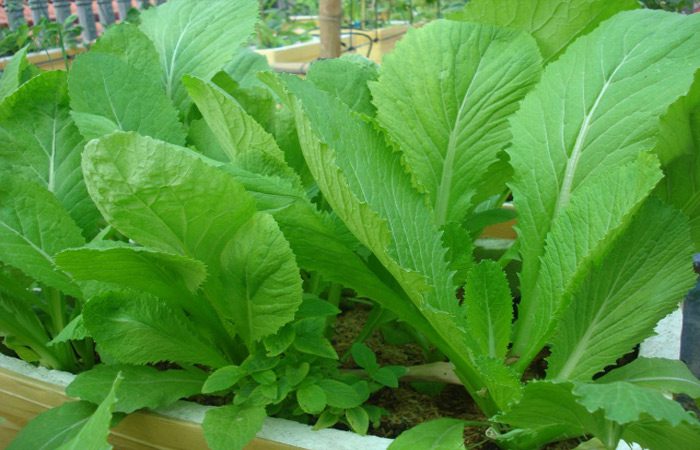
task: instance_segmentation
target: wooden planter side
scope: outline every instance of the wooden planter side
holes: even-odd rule
[[[111,431],[110,442],[114,447],[123,450],[161,449],[166,450],[195,450],[208,448],[200,424],[170,418],[151,412],[141,411],[129,415],[116,427]],[[74,399],[67,397],[61,387],[0,368],[0,416],[6,420],[0,425],[0,448],[6,448],[19,431],[31,420],[42,412]],[[245,449],[250,450],[292,450],[298,448],[264,439],[256,438]]]
[[[51,49],[46,51],[30,53],[26,56],[30,63],[44,70],[65,70],[65,64],[62,53],[60,49]],[[86,48],[82,47],[77,47],[65,50],[69,60],[69,64],[75,56],[86,51]],[[4,70],[7,64],[9,64],[11,57],[0,58],[0,70]]]

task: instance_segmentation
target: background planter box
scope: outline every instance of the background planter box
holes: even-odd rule
[[[355,30],[352,35],[345,31],[342,38],[344,45],[348,47],[352,46],[358,54],[368,57],[375,62],[380,63],[384,55],[392,51],[397,41],[403,37],[411,26],[407,24],[399,24],[375,30]],[[284,71],[305,71],[306,64],[318,59],[320,54],[320,41],[314,39],[313,41],[282,47],[270,49],[259,49],[255,51],[265,56],[272,67]],[[44,70],[64,70],[65,66],[61,49],[50,49],[50,50],[28,54],[28,60],[33,64]],[[85,47],[81,46],[66,50],[70,62],[77,55],[86,51]],[[11,56],[0,58],[0,72],[4,69],[11,59]],[[370,47],[370,38],[374,41]]]
[[[404,36],[410,27],[408,24],[399,24],[375,30],[353,30],[353,35],[349,34],[349,30],[343,30],[342,41],[346,48],[354,47],[357,53],[367,57],[375,62],[380,63],[384,55],[390,52],[400,38]],[[300,43],[288,46],[270,49],[261,49],[255,50],[260,54],[266,56],[270,65],[298,63],[308,63],[320,57],[320,41],[316,40],[310,42]],[[370,39],[377,42],[372,43],[370,53]]]

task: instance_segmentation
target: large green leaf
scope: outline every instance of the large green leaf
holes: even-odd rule
[[[667,423],[646,419],[626,426],[623,432],[622,437],[625,441],[637,443],[643,448],[654,449],[663,449],[667,448],[680,449],[691,449],[697,447],[697,443],[700,442],[700,423],[691,424],[684,422],[675,427],[670,427]]]
[[[244,45],[239,48],[235,53],[232,60],[223,68],[242,88],[259,87],[267,89],[266,85],[261,82],[256,75],[261,72],[272,72],[272,69],[268,63],[266,56],[256,52],[249,47]]]
[[[581,405],[577,403],[572,391],[573,386],[568,383],[530,382],[524,387],[522,399],[508,411],[494,418],[496,422],[506,423],[516,429],[500,436],[496,439],[509,444],[508,447],[524,449],[539,448],[547,443],[581,436],[588,433],[600,438],[604,437],[606,428],[606,422],[601,412],[590,413]]]
[[[478,346],[478,354],[497,359],[501,359],[505,357],[510,340],[511,326],[513,311],[513,302],[508,283],[506,278],[498,263],[491,261],[484,261],[473,267],[468,276],[465,289],[465,306],[466,324],[468,331]]]
[[[38,69],[30,64],[27,58],[28,47],[24,47],[15,53],[5,67],[0,78],[0,102],[20,87],[24,83],[34,76],[39,74]]]
[[[136,66],[132,65],[115,55],[96,52],[89,52],[78,57],[72,65],[69,77],[69,87],[72,116],[84,137],[89,140],[117,131],[133,131],[179,145],[184,144],[185,131],[178,119],[178,113],[159,82],[155,82]]]
[[[38,415],[23,428],[7,448],[7,450],[53,450],[72,439],[88,421],[96,409],[95,405],[88,402],[82,401],[78,402],[69,402]]]
[[[227,157],[229,161],[248,170],[258,173],[283,176],[299,183],[298,176],[287,165],[284,160],[284,155],[271,135],[246,112],[238,102],[215,84],[193,77],[184,77],[183,82],[190,96],[197,106]]]
[[[83,138],[71,119],[69,111],[66,74],[59,71],[42,74],[27,82],[0,104],[0,165],[15,167],[11,170],[22,170],[41,183],[56,196],[77,223],[86,230],[87,235],[92,235],[96,230],[96,221],[99,215],[86,192],[80,168],[80,154],[84,146]]]
[[[257,208],[273,215],[291,247],[301,268],[320,273],[325,279],[354,289],[358,295],[371,298],[392,311],[403,311],[403,316],[421,319],[416,309],[406,302],[402,296],[386,284],[354,250],[358,244],[355,240],[348,238],[346,229],[341,229],[328,214],[319,212],[307,198],[304,191],[289,180],[277,177],[260,175],[232,167],[226,168],[246,189],[255,199]]]
[[[390,444],[389,450],[410,450],[418,448],[428,450],[464,450],[464,432],[465,422],[459,419],[445,418],[441,418],[423,423],[402,433],[395,441]]]
[[[645,338],[654,334],[654,327],[659,320],[674,310],[696,280],[689,262],[692,258],[692,249],[686,219],[679,213],[655,200],[641,208],[631,225],[603,257],[602,261],[595,263],[575,292],[570,305],[561,318],[552,342],[552,353],[548,360],[548,377],[560,380],[587,380],[626,353]]]
[[[591,414],[601,410],[607,420],[613,421],[619,424],[625,424],[637,421],[647,416],[659,421],[665,421],[675,427],[682,422],[693,424],[698,424],[697,419],[689,412],[684,410],[680,404],[671,399],[667,398],[661,393],[655,390],[620,381],[601,384],[581,383],[575,385],[572,392],[577,398],[578,403],[585,407]]]
[[[189,74],[207,79],[211,77],[231,60],[235,51],[253,32],[257,17],[258,3],[242,0],[212,0],[205,2],[194,0],[172,0],[163,5],[146,11],[141,16],[141,29],[153,42],[160,58],[164,86],[167,94],[181,111],[185,112],[190,102],[181,80],[185,74]]]
[[[112,415],[117,399],[117,391],[123,379],[120,373],[117,373],[111,385],[109,392],[99,405],[92,415],[73,438],[59,447],[58,450],[102,450],[113,448],[107,442],[112,420]]]
[[[151,84],[161,84],[161,67],[158,54],[153,43],[136,25],[129,23],[119,23],[106,29],[95,44],[90,49],[90,53],[99,53],[117,57],[140,73],[144,80]]]
[[[602,22],[621,11],[639,8],[638,2],[631,0],[470,0],[461,13],[456,14],[454,18],[471,22],[484,23],[521,30],[532,34],[536,39],[546,63],[559,56],[569,44],[579,37],[590,32]]]
[[[158,55],[151,40],[133,24],[120,24],[108,29],[88,54],[80,56],[73,64],[69,78],[69,86],[71,97],[72,114],[82,133],[87,139],[96,138],[117,130],[137,132],[179,145],[184,144],[185,131],[178,119],[178,113],[161,85],[161,69]]]
[[[229,362],[213,343],[209,342],[186,315],[180,310],[159,299],[142,295],[115,294],[91,299],[85,306],[83,312],[84,322],[91,335],[106,353],[119,362],[130,364],[143,364],[167,361],[194,364],[203,364],[215,367],[226,366]]]
[[[260,406],[252,406],[242,407],[235,404],[207,410],[202,426],[207,443],[212,450],[241,450],[251,441],[262,427],[266,414],[265,408]]]
[[[374,62],[367,60],[352,60],[348,58],[319,60],[311,65],[306,77],[319,88],[337,97],[353,110],[359,113],[371,116],[375,115],[376,109],[372,102],[372,95],[369,89],[368,82],[378,80],[378,67]]]
[[[437,21],[407,35],[384,61],[379,81],[371,84],[379,122],[399,145],[409,167],[421,188],[429,194],[438,224],[461,221],[473,206],[471,201],[491,165],[498,161],[498,154],[511,139],[507,120],[518,108],[520,101],[539,79],[541,65],[535,41],[524,33],[489,26],[445,21]]]
[[[154,409],[170,405],[180,399],[200,393],[205,380],[207,376],[205,372],[194,370],[189,371],[179,370],[158,370],[152,367],[144,366],[132,366],[120,364],[110,365],[101,364],[86,372],[80,373],[66,389],[67,395],[98,404],[108,397],[114,380],[117,374],[121,373],[123,379],[117,392],[118,397],[113,410],[117,412],[130,413],[139,409],[148,408]]]
[[[245,224],[240,228],[221,256],[222,264],[222,293],[224,297],[221,303],[229,307],[219,311],[222,321],[233,323],[236,330],[252,352],[255,347],[255,342],[278,331],[282,326],[291,321],[302,300],[302,283],[293,253],[273,217],[265,213],[257,213]]]
[[[656,151],[660,158],[665,175],[664,179],[657,189],[657,194],[667,202],[682,210],[691,220],[691,230],[696,250],[700,250],[700,160],[700,87],[700,74],[696,74],[696,79],[688,95],[683,97],[673,104],[662,118],[660,124],[660,131]]]
[[[15,267],[40,282],[74,296],[81,297],[80,289],[67,275],[55,268],[53,258],[56,253],[66,248],[83,245],[85,241],[81,235],[81,231],[54,196],[36,183],[17,175],[3,174],[0,186],[0,261]]]
[[[700,16],[692,17],[645,10],[620,13],[588,35],[577,40],[561,58],[547,68],[539,85],[526,98],[512,120],[513,144],[508,151],[516,174],[511,185],[519,218],[518,226],[520,251],[523,262],[521,277],[522,300],[516,325],[513,352],[521,358],[517,366],[522,370],[546,342],[560,311],[570,296],[569,290],[585,270],[585,265],[612,243],[611,239],[627,222],[659,177],[655,161],[638,156],[654,147],[659,118],[676,99],[687,91],[700,64],[700,55],[693,51],[700,43]]]
[[[467,386],[473,393],[482,387],[476,387],[478,377],[469,361],[468,337],[459,320],[461,314],[455,294],[456,289],[446,262],[441,236],[421,195],[413,189],[410,177],[403,169],[400,156],[392,151],[373,127],[360,119],[344,104],[307,81],[287,76],[285,85],[293,95],[300,138],[305,158],[325,198],[348,228],[381,262],[397,280],[423,316],[423,320],[412,318],[411,323],[431,338],[453,361]],[[485,409],[492,409],[487,400],[479,398]],[[403,308],[395,312],[401,317],[404,313]]]
[[[596,382],[605,383],[619,381],[623,381],[641,386],[655,389],[668,394],[684,393],[695,399],[700,398],[700,380],[690,372],[686,364],[680,361],[660,358],[646,358],[638,357],[632,362],[614,370],[599,378]]]
[[[255,212],[254,201],[235,180],[189,150],[131,133],[116,133],[88,144],[83,159],[83,168],[90,193],[105,217],[114,227],[140,244],[167,252],[190,257],[204,261],[211,276],[219,272],[221,254],[236,232]]]
[[[185,296],[187,292],[195,292],[207,276],[205,265],[199,261],[179,255],[171,254],[142,247],[137,247],[117,242],[104,242],[98,245],[92,244],[86,247],[66,250],[58,254],[55,259],[57,266],[77,280],[93,280],[118,284],[128,288],[150,293],[163,298],[174,299]]]

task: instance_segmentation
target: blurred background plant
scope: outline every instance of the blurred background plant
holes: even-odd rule
[[[693,0],[641,0],[645,7],[652,9],[661,9],[670,11],[685,12],[690,12],[693,8],[694,4]]]
[[[77,23],[77,16],[71,15],[63,23],[50,21],[46,18],[42,18],[37,24],[32,26],[25,24],[21,25],[15,30],[10,30],[6,28],[0,28],[0,56],[10,56],[26,46],[29,52],[45,51],[55,48],[61,48],[65,54],[65,50],[77,46],[82,29]]]

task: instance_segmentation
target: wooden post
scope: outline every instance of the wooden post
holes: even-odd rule
[[[34,25],[37,25],[40,21],[42,17],[48,18],[48,5],[47,0],[29,0],[28,2],[31,12],[32,18]]]
[[[124,21],[126,19],[128,11],[132,8],[132,0],[117,0],[117,3],[119,18],[120,21]]]
[[[11,30],[15,30],[20,26],[25,23],[23,0],[7,0],[5,4],[6,4],[6,10],[8,18],[9,26]]]
[[[97,0],[98,8],[99,19],[104,28],[105,27],[115,22],[115,16],[113,6],[111,0]]]
[[[340,37],[342,14],[342,5],[341,0],[320,0],[319,17],[321,47],[320,58],[336,58],[340,56],[341,52],[341,41]]]
[[[93,0],[76,0],[77,9],[79,22],[83,30],[83,40],[86,42],[91,42],[96,39],[97,35],[94,13],[92,8]]]
[[[70,4],[70,0],[54,0],[54,7],[57,20],[59,23],[63,24],[71,14]]]

